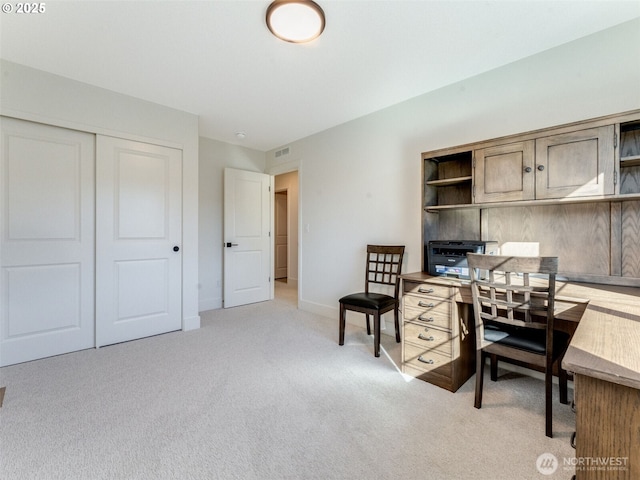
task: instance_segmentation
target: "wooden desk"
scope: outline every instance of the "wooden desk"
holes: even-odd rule
[[[640,288],[572,282],[557,281],[556,318],[565,322],[565,327],[574,335],[562,363],[563,367],[574,374],[574,399],[576,406],[576,454],[575,463],[577,480],[606,479],[640,479]],[[403,371],[454,391],[476,371],[472,366],[476,358],[471,353],[469,343],[473,330],[473,316],[470,312],[471,294],[468,282],[431,276],[422,271],[401,276],[403,283],[403,293],[414,295],[418,285],[424,285],[424,291],[439,285],[449,289],[448,299],[443,297],[443,301],[455,302],[459,309],[452,309],[452,332],[458,334],[450,337],[453,346],[449,349],[454,355],[451,372],[460,374],[447,383],[438,372],[418,371],[411,364],[406,370],[404,364],[412,355],[405,356],[405,330],[403,330]],[[407,320],[403,296],[403,320]],[[610,466],[603,466],[602,462],[610,462]]]
[[[423,272],[417,272],[402,275],[402,369],[403,373],[410,375],[454,392],[475,373],[476,348],[471,289],[469,282],[445,277],[435,277]],[[556,304],[556,328],[572,335],[589,301],[581,295],[585,293],[582,288],[560,282],[557,289]]]
[[[563,368],[574,373],[574,399],[576,406],[576,480],[591,479],[640,479],[640,298],[636,295],[635,302],[619,303],[598,299],[590,303],[583,316],[563,360]],[[611,465],[607,467],[601,464],[608,461]]]

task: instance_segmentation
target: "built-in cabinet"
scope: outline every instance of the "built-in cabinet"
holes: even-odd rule
[[[615,135],[613,124],[599,127],[543,137],[535,140],[535,199],[558,199],[574,197],[584,197],[614,194],[615,177],[614,172],[614,153]]]
[[[640,229],[640,110],[625,113],[449,148],[423,153],[424,185],[423,241],[456,239],[497,241],[500,246],[524,245],[529,253],[559,256],[561,273],[574,280],[609,283],[640,284],[640,244],[637,240],[637,233]]]
[[[425,186],[436,191],[425,191],[425,209],[436,210],[441,208],[462,207],[478,204],[552,199],[561,200],[624,194],[640,194],[640,185],[638,181],[640,161],[640,120],[615,123],[615,117],[608,120],[596,120],[503,138],[439,151],[423,153]],[[626,114],[624,118],[640,117],[640,112]]]

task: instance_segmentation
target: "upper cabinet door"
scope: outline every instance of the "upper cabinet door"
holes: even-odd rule
[[[563,134],[540,138],[536,140],[536,199],[549,199],[606,195],[614,194],[614,126],[610,125]]]
[[[475,150],[474,189],[474,203],[481,203],[529,200],[534,198],[535,188],[534,157],[534,141],[531,140]]]

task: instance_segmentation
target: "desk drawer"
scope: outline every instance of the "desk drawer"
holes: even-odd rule
[[[451,303],[450,301],[441,298],[415,295],[403,295],[404,304],[407,308],[420,309],[422,312],[448,314],[450,313]]]
[[[404,322],[404,333],[403,337],[405,341],[410,343],[423,349],[435,349],[447,355],[452,356],[451,334],[449,331],[441,330],[420,324],[409,322]]]
[[[452,295],[452,289],[447,286],[426,283],[412,282],[404,280],[403,285],[403,292],[416,294],[433,296],[448,299],[450,299]]]
[[[427,326],[435,326],[449,330],[451,329],[451,317],[448,304],[447,308],[426,310],[425,309],[411,308],[405,302],[403,310],[403,317],[405,321],[420,322],[424,323]]]
[[[412,367],[424,371],[434,371],[443,376],[451,377],[452,373],[452,359],[450,355],[446,355],[435,350],[426,350],[422,348],[414,346],[409,343],[404,343],[404,356],[403,361]]]

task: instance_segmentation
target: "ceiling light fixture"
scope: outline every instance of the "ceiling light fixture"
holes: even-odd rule
[[[311,0],[275,0],[269,6],[266,13],[266,23],[270,31],[277,37],[285,41],[296,43],[303,43],[308,42],[316,38],[323,32],[325,25],[325,17],[324,12],[318,4]]]

